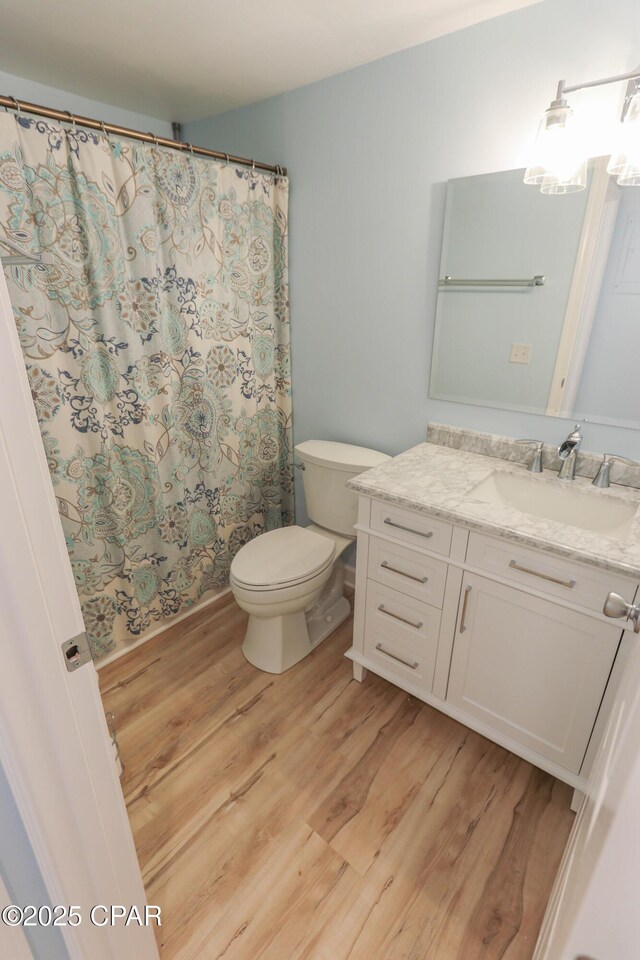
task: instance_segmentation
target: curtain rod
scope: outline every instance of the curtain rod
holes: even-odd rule
[[[69,112],[46,107],[17,99],[13,97],[0,95],[0,106],[22,112],[33,114],[66,123],[72,123],[108,134],[112,134],[194,154],[266,171],[272,172],[278,175],[287,176],[286,168],[228,154],[202,147],[194,146],[185,142],[158,136],[148,133],[82,116],[74,115]]]

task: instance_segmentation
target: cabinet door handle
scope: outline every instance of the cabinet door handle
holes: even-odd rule
[[[386,609],[383,604],[378,604],[378,610],[388,616],[407,624],[416,629],[420,629],[423,625],[423,621],[414,622],[410,620],[392,612]]]
[[[468,602],[469,596],[472,589],[472,585],[466,586],[465,592],[462,612],[459,632],[464,633],[466,629],[466,618]]]
[[[433,537],[433,531],[423,532],[419,531],[395,522],[390,518],[388,517],[384,519],[384,524],[389,525],[396,528],[413,534],[418,535],[427,539]]]
[[[418,662],[411,663],[395,655],[384,649],[383,645],[380,643],[376,643],[376,650],[383,652],[387,656],[397,661],[411,669],[414,670],[419,666]]]
[[[510,568],[526,573],[570,589],[574,588],[576,584],[576,580],[570,580],[566,581],[523,566],[519,564],[514,560],[511,560],[509,564]]]
[[[426,583],[428,580],[427,576],[422,577],[418,577],[392,566],[385,560],[381,562],[381,567],[390,571],[398,574],[402,576],[422,584]]]

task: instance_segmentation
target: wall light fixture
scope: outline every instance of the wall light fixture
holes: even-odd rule
[[[618,184],[625,186],[640,185],[640,69],[632,72],[569,86],[565,81],[559,81],[555,100],[551,102],[540,124],[532,160],[525,172],[524,183],[538,185],[544,194],[565,194],[585,189],[587,182],[587,163],[588,159],[579,128],[565,96],[586,88],[627,81],[627,90],[622,110],[616,143],[607,168],[608,173],[616,176]]]

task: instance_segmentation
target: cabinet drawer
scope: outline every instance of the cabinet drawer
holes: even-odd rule
[[[620,628],[563,607],[551,601],[528,595],[517,589],[468,573],[464,577],[458,631],[455,639],[447,696],[448,701],[495,730],[574,773],[579,771],[619,642]]]
[[[397,675],[405,678],[429,691],[432,689],[441,614],[436,608],[379,585],[370,579],[367,584],[364,654]]]
[[[467,553],[467,563],[488,573],[493,573],[520,585],[530,587],[554,597],[566,599],[589,610],[601,612],[607,594],[613,590],[632,600],[636,585],[629,579],[613,573],[586,566],[504,540],[499,540],[472,532],[469,538]]]
[[[451,524],[430,517],[424,514],[381,501],[373,500],[371,507],[371,528],[375,531],[391,536],[396,539],[449,557],[453,528]]]
[[[378,582],[441,609],[443,600],[446,580],[447,566],[446,562],[425,555],[403,545],[394,543],[372,536],[369,542],[368,577]]]

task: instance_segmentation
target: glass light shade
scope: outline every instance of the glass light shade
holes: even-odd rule
[[[607,173],[621,177],[633,178],[640,176],[640,90],[630,100],[623,120],[619,125],[616,149],[612,154],[607,167]],[[623,182],[620,178],[618,182]]]
[[[587,179],[588,161],[585,159],[573,172],[570,176],[565,179],[556,179],[552,177],[547,178],[541,183],[540,188],[541,193],[555,195],[567,194],[577,192],[586,188],[587,184]]]
[[[524,183],[539,185],[543,193],[565,193],[574,192],[586,188],[586,179],[587,161],[574,120],[572,111],[565,101],[559,100],[552,103],[541,122],[534,150],[534,159],[525,172]]]
[[[618,176],[617,183],[622,186],[640,186],[640,164],[634,165],[630,164],[624,167],[623,167]]]

